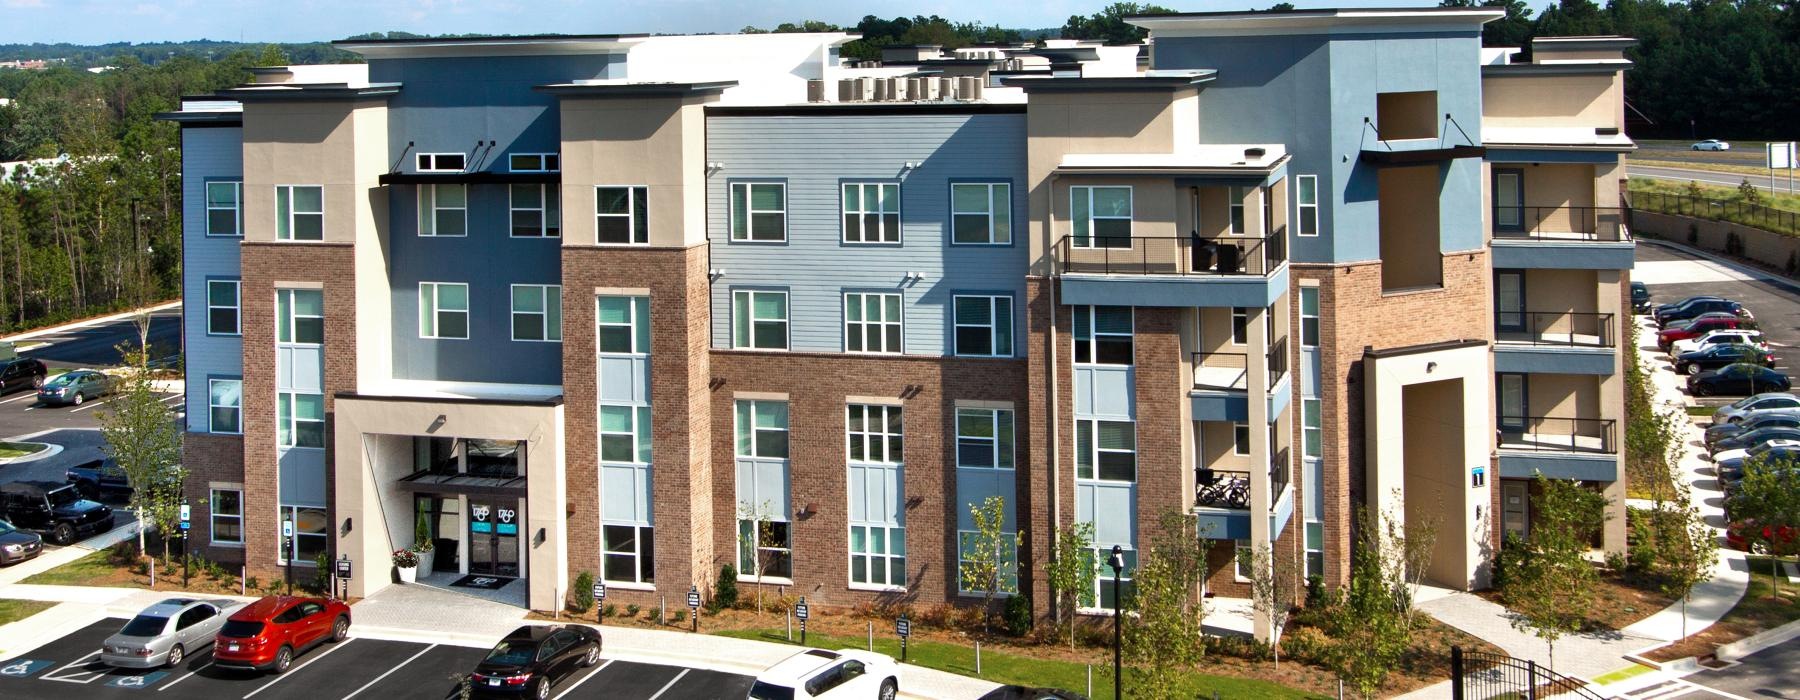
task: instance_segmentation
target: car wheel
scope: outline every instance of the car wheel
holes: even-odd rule
[[[45,382],[45,375],[34,375],[32,382],[33,389],[41,389]]]
[[[84,401],[84,395],[78,391],[74,393],[72,401],[73,405],[81,405]]]
[[[74,528],[67,523],[59,523],[51,530],[51,539],[53,544],[66,546],[74,542],[76,535]]]
[[[284,646],[278,651],[273,668],[274,673],[279,674],[286,672],[292,665],[294,653],[291,647]]]
[[[1688,375],[1696,375],[1700,373],[1701,369],[1697,364],[1687,364],[1679,367],[1679,372]]]
[[[341,615],[335,620],[331,638],[334,643],[338,643],[347,639],[348,634],[349,620]]]
[[[178,668],[184,659],[185,655],[182,645],[176,645],[169,651],[166,663],[169,668]]]
[[[537,680],[534,686],[534,697],[538,700],[546,700],[549,698],[550,684],[548,679],[540,676]]]
[[[894,700],[897,696],[897,682],[891,678],[884,680],[880,688],[879,695],[879,700]]]
[[[582,667],[591,667],[598,663],[600,655],[600,647],[599,643],[595,643],[590,649],[584,657],[581,663]]]
[[[1707,396],[1710,392],[1707,390],[1706,385],[1701,384],[1699,385],[1695,385],[1691,387],[1691,394],[1698,397],[1701,396]]]

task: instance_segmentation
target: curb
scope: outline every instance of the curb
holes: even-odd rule
[[[182,300],[178,299],[151,306],[78,320],[44,328],[40,328],[22,332],[0,339],[7,341],[18,341],[75,329],[112,322],[132,317],[141,311],[152,313],[182,306]]]
[[[1678,250],[1714,263],[1722,265],[1751,278],[1751,281],[1769,284],[1791,294],[1800,294],[1800,283],[1775,272],[1725,257],[1711,251],[1695,248],[1686,244],[1659,238],[1637,237],[1635,241]]]
[[[10,441],[19,444],[43,445],[46,449],[21,457],[0,459],[0,466],[29,463],[55,456],[64,450],[63,446],[49,443]]]
[[[1737,641],[1717,646],[1714,657],[1724,662],[1734,662],[1755,653],[1800,637],[1800,621],[1794,621],[1775,628],[1758,633]]]

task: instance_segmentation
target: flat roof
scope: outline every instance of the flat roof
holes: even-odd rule
[[[1057,168],[1061,172],[1158,174],[1267,174],[1279,169],[1289,158],[1284,144],[1203,144],[1189,147],[1178,153],[1077,153],[1064,155]]]
[[[1621,132],[1603,133],[1594,128],[1584,127],[1506,127],[1484,126],[1481,131],[1484,146],[1510,148],[1534,148],[1556,150],[1587,150],[1630,151],[1636,149],[1636,144],[1627,136]]]
[[[1482,7],[1407,7],[1403,8],[1344,8],[1279,11],[1243,11],[1201,12],[1126,16],[1125,22],[1165,36],[1204,36],[1252,34],[1376,33],[1398,31],[1468,31],[1504,16],[1504,10]]]
[[[619,52],[650,34],[589,34],[584,35],[543,35],[350,40],[333,41],[332,46],[370,59],[478,56],[585,54]]]
[[[277,84],[252,84],[220,90],[217,94],[240,102],[314,100],[341,100],[391,96],[399,92],[402,87],[402,83],[373,83],[358,85],[343,83],[281,83]]]
[[[1210,69],[1191,69],[1187,70],[1152,70],[1133,76],[1103,76],[1095,77],[1073,76],[1055,76],[1052,71],[1038,71],[1034,74],[1007,75],[1001,79],[1004,86],[1024,88],[1027,92],[1057,90],[1104,91],[1169,90],[1205,83],[1216,79],[1217,71]]]
[[[532,90],[560,96],[625,97],[717,94],[739,84],[734,80],[726,80],[695,82],[634,82],[627,80],[595,80],[539,85],[534,86]]]

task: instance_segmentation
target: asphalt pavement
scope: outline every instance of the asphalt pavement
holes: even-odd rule
[[[1685,698],[1713,696],[1717,697],[1794,699],[1800,696],[1800,644],[1799,638],[1740,659],[1738,663],[1722,669],[1707,669],[1682,679],[1707,690],[1721,691],[1728,694],[1723,696],[1703,691]]]
[[[1654,304],[1673,302],[1693,295],[1708,294],[1723,296],[1740,302],[1750,309],[1777,359],[1777,369],[1792,375],[1800,365],[1800,286],[1767,273],[1748,274],[1668,246],[1641,240],[1637,248],[1632,280],[1644,282],[1650,290]]]
[[[30,337],[16,342],[21,355],[37,358],[52,367],[106,367],[120,364],[121,358],[116,348],[121,343],[128,342],[135,346],[139,338],[135,320],[128,318]],[[152,312],[148,339],[154,359],[180,352],[181,340],[180,307]]]

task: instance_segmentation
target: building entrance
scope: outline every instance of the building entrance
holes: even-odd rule
[[[520,575],[519,531],[522,518],[515,499],[487,499],[471,496],[468,501],[469,545],[469,562],[468,573],[515,578]]]

